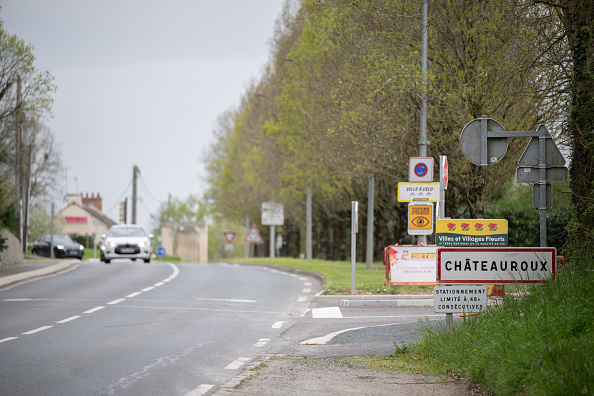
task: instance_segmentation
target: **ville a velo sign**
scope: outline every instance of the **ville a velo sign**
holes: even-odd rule
[[[524,248],[437,248],[437,275],[439,284],[502,284],[525,283],[536,283],[555,278],[556,266],[556,248],[522,247]]]

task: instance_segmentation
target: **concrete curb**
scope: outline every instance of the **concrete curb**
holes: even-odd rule
[[[66,260],[54,265],[44,268],[36,270],[23,272],[13,275],[2,277],[0,277],[0,288],[4,288],[24,283],[38,279],[49,275],[53,275],[73,269],[79,266],[83,262],[79,260]]]

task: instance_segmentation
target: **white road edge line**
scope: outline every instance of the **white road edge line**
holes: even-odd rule
[[[72,321],[81,317],[82,316],[73,316],[66,319],[59,321],[55,322],[58,324],[61,324],[66,323]]]
[[[132,293],[126,296],[126,298],[132,298],[137,296],[143,293],[141,292],[135,292],[133,293]]]
[[[297,302],[305,302],[307,300],[307,296],[300,296],[297,300]]]
[[[326,307],[322,308],[313,308],[312,311],[312,318],[317,319],[340,318],[344,317],[343,316],[340,307]]]
[[[279,321],[275,322],[272,326],[273,329],[278,329],[282,328],[282,327],[286,321]]]
[[[257,343],[252,346],[257,347],[262,347],[267,344],[270,340],[271,339],[260,339]]]
[[[246,363],[250,361],[250,358],[240,357],[233,362],[226,366],[225,369],[230,370],[234,370],[238,369],[244,365]]]
[[[152,285],[151,287],[147,287],[147,288],[140,290],[143,292],[147,292],[154,289],[154,288]]]
[[[165,283],[162,281],[160,282],[159,282],[153,285],[155,287],[159,287],[163,285]]]
[[[311,289],[309,288],[304,288],[302,291],[302,293],[310,293],[311,291]]]
[[[96,307],[91,309],[83,312],[83,313],[88,314],[93,313],[102,309],[106,307],[102,306],[98,306]]]
[[[119,298],[121,299],[117,299],[113,301],[107,303],[107,305],[113,305],[117,304],[126,300],[125,298]]]
[[[27,332],[25,332],[21,334],[28,335],[29,335],[46,330],[53,327],[54,326],[44,326]]]
[[[6,337],[8,338],[0,339],[0,343],[6,342],[11,340],[18,339],[18,337]]]
[[[213,388],[216,386],[214,385],[206,384],[202,384],[190,392],[185,395],[186,396],[201,396],[205,394]]]

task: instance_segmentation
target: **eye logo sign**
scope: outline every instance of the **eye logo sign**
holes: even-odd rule
[[[428,226],[429,224],[430,226],[430,221],[428,218],[419,216],[417,217],[412,219],[411,222],[413,225],[419,228],[423,228]]]
[[[409,203],[408,220],[409,218],[408,227],[408,231],[409,235],[428,235],[433,233],[433,203]]]

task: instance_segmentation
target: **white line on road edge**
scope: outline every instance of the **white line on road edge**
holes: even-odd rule
[[[132,298],[137,296],[143,293],[141,292],[135,292],[133,293],[132,293],[126,296],[126,298]]]
[[[260,339],[257,343],[252,346],[256,347],[262,347],[267,344],[270,339]]]
[[[140,290],[143,292],[147,292],[154,289],[154,288],[152,285],[151,287],[147,287],[147,288]]]
[[[201,396],[205,394],[213,388],[215,387],[215,385],[203,384],[202,384],[184,396]]]
[[[89,310],[83,312],[83,313],[88,314],[93,313],[106,307],[102,306],[99,306],[94,308],[93,308]]]
[[[338,318],[342,318],[343,316],[341,311],[339,307],[327,307],[323,308],[313,308],[312,311],[312,318],[317,319]]]
[[[61,324],[69,322],[76,319],[80,318],[82,316],[73,316],[71,317],[70,317],[66,319],[59,321],[56,322],[57,324]]]
[[[286,321],[279,321],[275,322],[272,326],[273,329],[278,329],[282,328],[282,327]]]
[[[126,300],[125,298],[120,298],[122,299],[118,299],[107,303],[107,305],[114,305]]]
[[[0,339],[0,343],[6,342],[11,340],[18,339],[18,337],[7,337],[9,338]]]
[[[44,326],[27,332],[25,332],[21,334],[28,335],[29,335],[46,330],[53,327],[54,326]]]
[[[241,367],[246,363],[249,362],[250,358],[244,358],[242,357],[235,360],[235,361],[225,367],[225,369],[231,370],[235,370],[240,368]]]
[[[216,301],[227,302],[249,303],[256,303],[259,301],[257,300],[252,300],[232,299],[223,299],[203,298],[193,298],[196,300]]]
[[[162,282],[159,282],[153,285],[155,287],[159,287],[163,285],[165,283],[161,281]]]
[[[307,300],[307,296],[300,296],[297,300],[297,302],[305,302]]]
[[[372,326],[367,326],[348,329],[343,330],[328,334],[328,335],[307,340],[299,342],[302,345],[324,345],[331,341],[336,336],[345,332],[357,330],[366,328],[381,327],[398,325],[414,323],[419,323],[416,321],[411,322],[404,322],[387,324]]]
[[[304,288],[302,291],[302,293],[310,293],[311,291],[311,289],[309,288]]]

